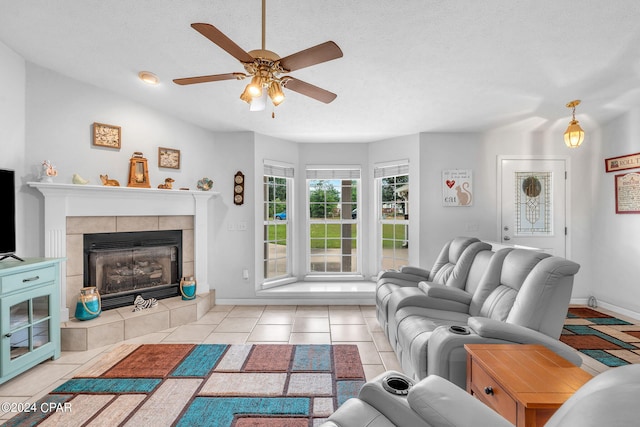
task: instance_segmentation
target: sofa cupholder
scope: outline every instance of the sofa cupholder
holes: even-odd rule
[[[469,329],[467,327],[455,325],[451,325],[453,326],[450,326],[449,330],[454,333],[464,335],[469,335],[470,333]]]
[[[398,395],[407,395],[409,391],[414,384],[410,379],[402,377],[395,375],[390,375],[383,378],[382,383],[384,389],[388,392]]]

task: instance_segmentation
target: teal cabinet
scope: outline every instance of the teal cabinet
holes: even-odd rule
[[[47,359],[57,359],[60,355],[60,341],[59,266],[60,260],[38,258],[27,259],[23,262],[11,260],[0,261],[0,384],[10,379]]]

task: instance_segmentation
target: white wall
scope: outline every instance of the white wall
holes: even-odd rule
[[[1,149],[0,162],[0,168],[15,170],[16,190],[16,251],[19,257],[36,256],[39,252],[37,247],[28,244],[26,236],[26,224],[23,216],[18,214],[24,210],[24,202],[25,196],[20,190],[24,173],[24,161],[25,151],[24,147],[25,133],[25,61],[0,41],[0,145]]]
[[[584,300],[593,293],[601,302],[640,313],[640,289],[637,285],[637,262],[640,252],[636,237],[640,231],[640,215],[615,215],[613,196],[613,174],[604,173],[603,158],[638,152],[640,136],[640,109],[633,110],[600,129],[594,125],[589,126],[587,138],[583,146],[575,150],[566,149],[561,139],[566,122],[543,131],[503,129],[486,133],[424,133],[365,144],[300,144],[245,132],[227,134],[211,132],[138,104],[124,97],[65,77],[25,61],[0,43],[0,143],[2,147],[0,166],[17,170],[21,185],[18,200],[18,252],[26,256],[38,256],[43,253],[42,210],[41,195],[23,183],[36,179],[42,159],[52,160],[59,170],[58,182],[69,182],[75,172],[97,184],[100,173],[107,173],[126,185],[129,159],[133,151],[142,151],[148,158],[152,184],[157,186],[167,175],[176,179],[176,187],[194,187],[197,180],[205,176],[214,180],[214,188],[223,195],[211,201],[213,205],[210,232],[210,277],[220,299],[255,299],[256,275],[262,275],[256,244],[261,232],[260,186],[263,159],[286,161],[295,165],[297,178],[302,178],[306,164],[360,164],[364,174],[370,174],[375,163],[409,157],[412,177],[412,203],[410,216],[412,233],[418,234],[419,249],[410,254],[420,264],[432,263],[445,240],[457,235],[474,235],[491,241],[500,238],[496,226],[496,160],[498,155],[549,154],[568,157],[571,163],[569,257],[582,265],[574,285],[573,300]],[[442,169],[472,169],[474,180],[474,205],[468,208],[445,208],[440,205]],[[123,148],[119,150],[93,147],[91,141],[91,124],[95,121],[123,126]],[[181,170],[160,170],[157,166],[157,149],[160,145],[182,150]],[[246,204],[236,207],[231,199],[234,173],[242,170],[247,177]],[[373,186],[361,188],[363,206],[373,207]],[[375,274],[375,256],[363,260],[363,273]],[[304,227],[299,225],[297,247],[304,248]],[[362,219],[364,231],[373,225],[374,213]],[[305,185],[298,185],[294,197],[304,201]],[[374,238],[364,232],[363,246],[372,247]],[[249,270],[249,280],[242,279],[243,269]],[[296,275],[304,271],[304,265],[297,265]],[[246,231],[239,230],[241,223],[247,223]]]
[[[544,132],[513,130],[499,130],[483,134],[475,133],[421,134],[421,146],[420,159],[422,179],[421,218],[421,239],[422,259],[433,261],[443,244],[452,237],[462,235],[474,236],[484,240],[500,241],[501,237],[497,225],[497,156],[502,155],[543,155],[566,156],[570,163],[569,186],[570,202],[567,207],[569,230],[567,242],[567,257],[579,263],[581,268],[574,281],[573,298],[586,300],[592,293],[591,236],[591,193],[589,189],[592,171],[591,166],[592,150],[601,144],[599,128],[591,128],[585,143],[578,149],[569,149],[563,143],[564,128],[555,126]],[[446,169],[473,169],[474,206],[468,207],[443,207],[440,202],[441,192],[441,172]]]
[[[615,175],[631,172],[640,172],[638,169],[605,173],[604,158],[621,156],[640,152],[640,108],[636,108],[605,125],[602,130],[602,142],[594,152],[591,171],[592,199],[591,213],[593,217],[592,227],[589,231],[593,281],[592,290],[594,295],[603,305],[610,304],[616,309],[622,308],[640,314],[639,262],[640,258],[640,214],[615,214],[615,200],[614,179]]]

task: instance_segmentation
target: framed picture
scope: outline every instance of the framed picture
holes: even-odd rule
[[[169,148],[159,147],[158,152],[158,166],[164,168],[180,169],[180,150],[174,149]]]
[[[120,149],[121,147],[121,127],[105,124],[95,122],[93,125],[93,145],[111,148]]]
[[[456,169],[452,170],[442,170],[442,192],[443,196],[442,201],[443,206],[457,207],[460,206],[472,206],[473,202],[472,175],[472,170],[467,170]]]
[[[615,175],[615,192],[616,214],[640,214],[640,173],[635,173],[631,173]]]
[[[610,172],[636,168],[640,168],[640,153],[633,154],[621,156],[610,158],[605,159],[605,169],[607,173]]]

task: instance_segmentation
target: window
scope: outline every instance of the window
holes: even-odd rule
[[[380,270],[395,269],[408,264],[409,256],[409,216],[409,188],[408,161],[400,163],[376,167],[374,171],[377,187],[377,215],[379,226],[379,266]]]
[[[315,274],[358,274],[361,268],[358,264],[359,254],[359,249],[358,190],[360,179],[360,169],[348,167],[342,168],[316,168],[307,168],[308,241],[307,254],[308,261],[306,273]]]
[[[266,282],[291,276],[291,261],[290,248],[291,236],[290,217],[291,213],[290,204],[290,198],[293,174],[293,168],[265,164],[263,181],[264,201],[264,212],[263,216],[264,226],[264,278]]]

